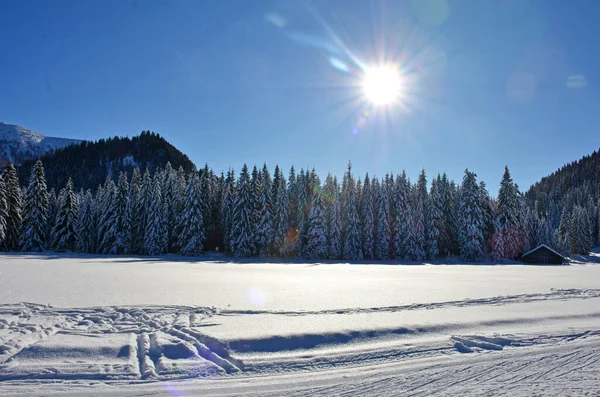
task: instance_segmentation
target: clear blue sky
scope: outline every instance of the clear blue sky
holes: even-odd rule
[[[135,135],[146,128],[160,133],[200,166],[207,162],[217,171],[266,162],[270,166],[316,167],[321,175],[330,170],[340,176],[350,159],[357,174],[406,170],[413,180],[423,167],[430,176],[443,171],[459,182],[466,167],[478,173],[495,195],[506,163],[522,189],[560,166],[600,147],[599,79],[600,75],[600,1],[453,0],[377,1],[332,0],[324,1],[201,0],[184,2],[140,0],[0,1],[0,119],[53,136],[93,139],[117,135]],[[409,89],[401,106],[374,110],[366,121],[358,121],[365,108],[356,82],[360,72],[350,53],[369,66],[383,58],[401,64]]]

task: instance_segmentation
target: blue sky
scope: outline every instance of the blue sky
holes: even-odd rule
[[[600,3],[596,1],[450,0],[374,1],[334,0],[306,2],[299,0],[275,1],[249,0],[160,1],[144,0],[62,1],[0,0],[0,119],[53,136],[93,139],[117,135],[135,135],[148,128],[161,134],[201,166],[206,162],[218,171],[247,164],[280,164],[287,172],[289,166],[317,168],[321,175],[331,171],[340,176],[351,159],[356,174],[380,175],[405,169],[413,180],[423,167],[430,176],[443,171],[459,182],[465,167],[475,171],[495,195],[505,163],[522,189],[566,163],[598,149],[600,56],[598,50]],[[407,85],[401,106],[372,108],[364,102],[359,84],[361,73],[358,64],[375,65],[382,61],[398,63]]]

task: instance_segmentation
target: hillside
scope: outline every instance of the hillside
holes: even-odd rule
[[[189,158],[159,135],[153,132],[146,131],[137,136],[130,138],[115,137],[92,142],[84,141],[78,144],[58,149],[41,157],[45,169],[48,188],[63,188],[70,176],[76,187],[86,189],[94,189],[105,180],[107,175],[116,180],[120,171],[130,171],[137,166],[142,170],[146,168],[153,170],[159,167],[164,167],[168,161],[176,169],[181,166],[188,173],[194,166]],[[18,167],[19,177],[24,185],[28,179],[34,160],[28,160]]]
[[[598,244],[598,234],[600,198],[600,154],[597,150],[591,154],[565,165],[547,177],[543,177],[540,181],[536,183],[525,193],[525,197],[531,207],[536,209],[538,216],[546,219],[551,229],[561,230],[567,240],[572,240],[570,235],[574,229],[584,227],[590,229],[592,244]],[[574,221],[578,212],[585,219],[582,225]],[[562,243],[555,238],[554,244],[559,247]]]
[[[5,163],[10,159],[13,163],[18,164],[30,159],[34,159],[54,150],[74,144],[79,144],[81,140],[53,137],[48,137],[38,132],[33,131],[20,126],[0,122],[0,165]]]

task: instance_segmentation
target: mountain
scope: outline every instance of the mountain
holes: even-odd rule
[[[188,157],[168,142],[158,134],[148,131],[143,131],[140,135],[131,138],[125,137],[117,137],[91,142],[87,141],[57,149],[41,157],[45,170],[48,188],[58,189],[64,187],[70,176],[77,188],[94,189],[109,176],[116,181],[120,172],[125,171],[130,174],[133,168],[137,166],[142,172],[147,168],[151,171],[163,167],[169,162],[176,171],[180,166],[188,173],[195,167]],[[35,159],[26,161],[18,167],[19,177],[21,183],[26,185]]]
[[[73,144],[79,144],[81,140],[43,136],[43,134],[30,130],[20,126],[0,122],[0,165],[5,163],[10,159],[14,164],[19,164],[26,160],[37,158],[51,151]]]
[[[525,197],[530,207],[535,209],[538,216],[546,220],[550,230],[556,230],[553,240],[554,245],[563,252],[577,253],[600,244],[599,228],[600,224],[600,152],[594,150],[592,154],[563,166],[555,172],[536,183],[525,193]],[[577,232],[578,229],[589,229],[589,234],[582,239]],[[582,250],[578,245],[582,245],[587,248]]]

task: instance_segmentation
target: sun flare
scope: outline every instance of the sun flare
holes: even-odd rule
[[[362,81],[362,87],[364,95],[370,102],[377,106],[385,106],[390,105],[399,100],[402,94],[403,86],[403,80],[399,70],[393,65],[384,65],[367,69],[364,74]]]

